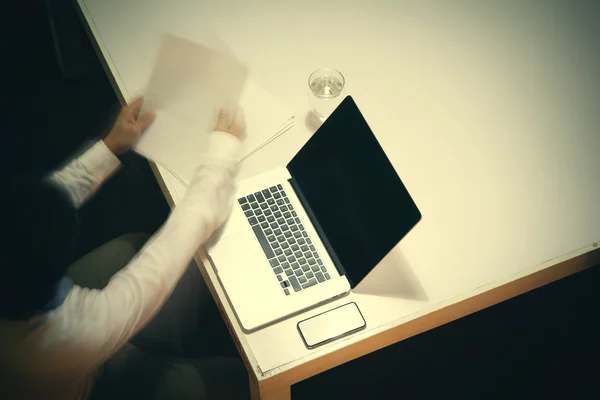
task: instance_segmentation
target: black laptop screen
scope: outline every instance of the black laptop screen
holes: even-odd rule
[[[287,166],[293,181],[320,234],[349,279],[353,287],[361,281],[408,232],[421,218],[420,212],[352,99],[349,95],[338,107]]]

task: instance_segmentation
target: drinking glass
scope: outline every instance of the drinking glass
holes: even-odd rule
[[[341,72],[330,68],[322,68],[313,72],[309,78],[309,100],[310,108],[314,115],[322,122],[332,113],[339,104],[343,98],[343,94],[345,86],[345,79]]]

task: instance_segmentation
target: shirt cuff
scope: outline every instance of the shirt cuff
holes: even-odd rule
[[[108,178],[121,164],[120,160],[112,152],[106,145],[103,140],[99,140],[81,156],[79,157],[79,161],[96,177],[101,180]]]
[[[217,165],[230,165],[235,164],[240,161],[241,157],[242,143],[237,137],[229,133],[218,131],[214,131],[209,134],[209,137],[207,149],[203,158],[204,164]]]

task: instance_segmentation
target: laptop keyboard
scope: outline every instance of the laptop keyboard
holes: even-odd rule
[[[277,185],[238,199],[238,202],[253,230],[285,295],[290,295],[331,279],[325,267],[310,238],[281,185]]]

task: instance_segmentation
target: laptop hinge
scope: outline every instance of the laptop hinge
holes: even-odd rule
[[[339,274],[342,276],[346,275],[346,271],[340,261],[321,227],[310,206],[306,200],[299,186],[292,177],[289,182],[295,191],[306,212],[310,219],[327,251],[335,266]],[[347,275],[346,277],[348,280],[349,278]]]

